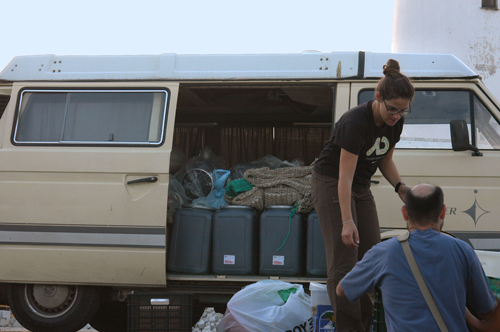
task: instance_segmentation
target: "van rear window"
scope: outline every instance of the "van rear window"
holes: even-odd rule
[[[168,93],[166,90],[80,90],[76,91],[62,90],[24,90],[21,94],[18,108],[16,125],[13,138],[14,143],[25,144],[86,144],[109,145],[123,144],[130,145],[159,145],[163,141],[164,121],[166,117]]]

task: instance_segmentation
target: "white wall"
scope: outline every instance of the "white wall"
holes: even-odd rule
[[[395,0],[394,25],[392,51],[398,53],[448,53],[456,56],[482,77],[487,87],[500,99],[500,10],[481,9],[481,0]]]

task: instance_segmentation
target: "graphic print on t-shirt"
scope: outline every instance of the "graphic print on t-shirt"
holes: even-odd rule
[[[387,137],[383,136],[381,140],[381,138],[377,138],[373,146],[366,152],[367,160],[376,160],[381,158],[379,156],[386,154],[389,149],[389,145],[390,147],[389,141]],[[369,157],[375,152],[376,156],[377,157]],[[383,146],[383,148],[379,147],[381,142],[382,142]]]

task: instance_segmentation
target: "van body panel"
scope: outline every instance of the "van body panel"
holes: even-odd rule
[[[2,269],[0,276],[3,282],[26,283],[64,284],[72,284],[129,287],[165,287],[165,249],[138,249],[93,247],[31,246],[12,246],[2,246],[3,261],[9,268]]]
[[[0,271],[0,279],[20,282],[85,283],[107,285],[164,285],[166,278],[166,224],[170,157],[178,87],[176,83],[161,84],[155,83],[145,85],[139,84],[120,85],[124,89],[148,88],[155,89],[168,89],[170,95],[166,122],[164,126],[165,141],[159,146],[84,146],[73,144],[50,146],[39,144],[20,146],[13,145],[10,134],[6,131],[3,136],[3,146],[0,150],[0,196],[2,215],[0,223],[0,245],[5,252],[5,262],[13,268]],[[37,83],[36,88],[110,88],[109,83],[68,85]],[[15,128],[16,104],[11,102],[1,120],[7,128]],[[17,95],[26,85],[19,82],[12,88]],[[136,181],[142,179],[155,179],[151,181]]]
[[[500,162],[499,157],[495,155],[479,157],[472,157],[470,151],[458,152],[437,150],[437,151],[416,152],[405,150],[395,150],[394,159],[403,180],[410,186],[420,183],[429,183],[441,186],[445,194],[445,203],[447,207],[447,212],[443,229],[451,233],[460,232],[493,232],[500,238],[497,219],[495,211],[498,207],[498,200],[500,181],[500,170],[494,166]],[[400,209],[403,204],[395,193],[393,188],[383,177],[379,171],[371,178],[380,183],[372,183],[372,190],[378,207],[384,206],[378,210],[381,228],[406,228],[406,223],[403,218]],[[481,169],[481,173],[477,174],[472,170]]]
[[[335,111],[333,117],[336,121],[332,121],[332,129],[335,122],[347,111],[351,108],[352,100],[349,98],[351,90],[351,83],[339,83],[337,86],[336,100]],[[357,105],[357,100],[356,103]]]

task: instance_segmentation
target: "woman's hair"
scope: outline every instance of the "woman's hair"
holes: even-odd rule
[[[414,88],[409,78],[400,72],[399,62],[393,59],[389,59],[383,67],[383,72],[384,76],[379,82],[377,86],[376,91],[380,92],[382,98],[386,100],[396,99],[400,98],[409,100],[411,102],[414,96]]]

